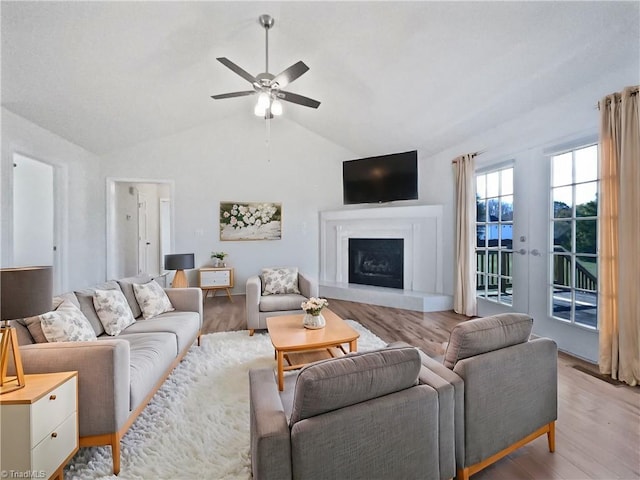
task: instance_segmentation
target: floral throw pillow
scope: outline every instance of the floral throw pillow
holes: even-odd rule
[[[94,306],[99,319],[108,335],[115,336],[120,334],[124,329],[135,321],[132,312],[124,295],[120,290],[102,290],[96,289],[93,298]]]
[[[55,311],[48,312],[39,316],[41,329],[48,342],[94,341],[97,340],[96,335],[88,320],[78,307],[73,304],[70,300],[64,300]]]
[[[262,280],[263,288],[262,295],[279,294],[300,294],[298,286],[298,268],[267,268],[262,270]]]
[[[148,319],[163,313],[175,310],[163,288],[154,280],[153,280],[145,284],[133,284],[133,288],[136,299],[142,311],[143,318]]]

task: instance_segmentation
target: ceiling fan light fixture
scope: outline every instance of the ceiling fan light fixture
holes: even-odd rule
[[[263,92],[259,94],[258,98],[257,105],[261,107],[263,110],[269,107],[271,100],[270,96],[267,92]]]
[[[278,116],[282,114],[283,110],[282,104],[279,100],[275,99],[274,99],[271,105],[271,113],[276,116]]]

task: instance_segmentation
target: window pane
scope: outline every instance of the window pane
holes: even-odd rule
[[[487,188],[487,197],[497,197],[499,194],[499,188],[500,172],[495,172],[487,174],[486,178]]]
[[[499,270],[499,257],[497,251],[493,250],[487,252],[487,271],[491,274],[497,274]]]
[[[571,315],[572,293],[571,289],[567,288],[559,288],[553,287],[553,293],[552,316],[567,320],[571,320]]]
[[[498,289],[498,277],[494,275],[488,275],[487,278],[487,296],[490,297],[497,297]]]
[[[477,272],[486,272],[486,263],[485,261],[486,255],[485,251],[477,251],[476,254],[476,268]]]
[[[553,191],[554,218],[572,218],[572,208],[573,204],[572,193],[572,186],[567,186],[569,187],[555,188],[554,187]]]
[[[486,198],[486,176],[484,175],[480,175],[476,177],[476,194],[481,198]]]
[[[595,292],[597,291],[597,261],[596,257],[576,256],[575,275],[575,287],[584,290],[589,290]]]
[[[591,146],[575,151],[576,184],[577,183],[588,181],[597,180],[598,176],[598,158],[597,145]]]
[[[485,200],[481,200],[477,198],[477,214],[476,221],[479,222],[486,222],[486,202]]]
[[[567,286],[567,287],[571,286],[571,256],[567,255],[553,255],[553,284],[556,285]]]
[[[576,217],[593,217],[597,216],[597,182],[591,182],[575,186],[576,198]]]
[[[485,286],[485,276],[478,273],[477,278],[477,296],[484,297],[486,297]]]
[[[502,170],[502,174],[501,195],[513,195],[513,168],[509,168]]]
[[[596,253],[597,243],[597,220],[576,220],[576,247],[575,251],[578,253]]]
[[[478,225],[476,226],[477,232],[477,247],[485,247],[486,245],[486,232],[487,228],[486,225]]]
[[[488,221],[491,221],[495,222],[499,221],[500,202],[498,198],[492,198],[487,201]]]
[[[513,224],[503,224],[500,229],[501,241],[500,246],[503,248],[512,249],[513,228]]]
[[[577,290],[575,292],[575,323],[593,328],[597,328],[597,294],[594,292],[588,292]]]
[[[570,152],[564,154],[552,157],[552,186],[566,185],[571,184],[573,179],[572,172],[572,153]]]
[[[571,229],[572,221],[554,221],[553,224],[553,229],[554,251],[556,250],[556,247],[560,247],[564,249],[567,253],[572,251],[571,233]]]
[[[486,233],[488,246],[491,247],[497,247],[498,245],[498,224],[487,224],[487,229]]]
[[[504,251],[500,253],[502,258],[501,261],[501,274],[505,276],[511,276],[513,272],[512,271],[513,252],[504,252]],[[509,284],[512,282],[509,278]]]
[[[513,196],[505,196],[501,198],[501,221],[513,221]]]

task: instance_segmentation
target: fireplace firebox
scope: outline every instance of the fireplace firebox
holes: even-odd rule
[[[404,239],[350,238],[348,255],[349,261],[349,283],[403,289],[404,285]]]

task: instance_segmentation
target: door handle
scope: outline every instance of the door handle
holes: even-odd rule
[[[514,251],[514,253],[522,255],[524,255],[528,252],[523,248],[519,249],[521,250]]]
[[[534,256],[541,256],[541,254],[539,250],[535,249],[534,249],[530,251],[530,254]]]

